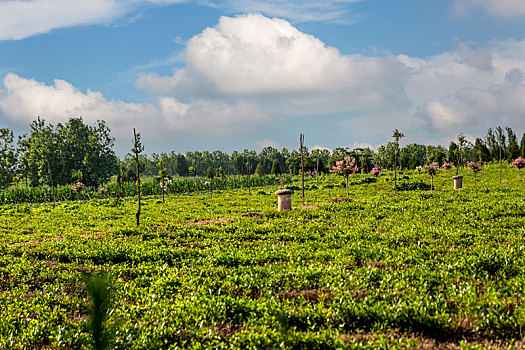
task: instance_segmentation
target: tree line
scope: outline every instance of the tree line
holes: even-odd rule
[[[104,121],[99,121],[94,125],[86,125],[81,118],[70,118],[67,123],[54,125],[45,122],[41,117],[30,124],[30,132],[19,137],[15,143],[14,132],[6,128],[0,128],[0,188],[22,183],[29,187],[69,185],[77,182],[96,187],[108,182],[112,175],[117,175],[123,182],[135,182],[137,168],[132,154],[128,153],[123,159],[119,159],[113,151],[114,139]],[[520,156],[525,157],[525,132],[518,145],[518,139],[511,127],[488,129],[484,137],[476,138],[473,144],[460,135],[459,139],[450,143],[448,149],[441,146],[423,145],[414,143],[398,149],[395,142],[389,142],[374,150],[370,148],[348,148],[340,147],[333,150],[303,148],[304,171],[310,173],[325,173],[334,167],[335,162],[349,156],[356,159],[356,164],[362,172],[370,172],[375,165],[387,169],[392,169],[396,166],[402,169],[411,169],[435,162],[441,165],[446,162],[457,165],[470,161],[490,162],[502,159],[510,161]],[[175,152],[145,155],[139,154],[139,173],[155,176],[161,171],[171,176],[204,176],[209,177],[235,175],[297,174],[301,170],[300,150],[277,149],[272,147],[265,147],[259,152],[247,149],[229,154],[222,151],[189,151],[183,154]],[[456,157],[461,146],[461,160]]]
[[[0,129],[0,188],[4,188],[12,184],[24,183],[28,187],[35,187],[46,185],[53,187],[79,182],[89,186],[97,187],[102,184],[108,182],[111,176],[116,173],[118,161],[113,149],[114,139],[104,121],[99,121],[93,126],[86,125],[81,118],[70,118],[67,123],[54,125],[46,123],[43,119],[39,118],[30,124],[30,132],[20,136],[15,143],[14,132],[6,128]]]

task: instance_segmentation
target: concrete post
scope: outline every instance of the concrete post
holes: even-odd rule
[[[289,189],[282,189],[275,192],[275,193],[278,197],[278,211],[287,211],[292,209],[291,195],[295,192],[294,191]]]
[[[460,175],[452,177],[452,178],[454,182],[454,190],[462,188],[462,176],[458,176]]]

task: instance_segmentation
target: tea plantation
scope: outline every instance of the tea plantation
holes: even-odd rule
[[[493,164],[478,175],[475,187],[473,176],[462,169],[464,188],[452,191],[453,170],[439,173],[434,180],[434,192],[421,188],[417,181],[431,182],[422,172],[400,173],[401,188],[411,189],[394,194],[392,174],[385,172],[375,182],[363,174],[351,177],[350,201],[345,201],[346,189],[341,186],[342,179],[333,175],[307,180],[306,207],[277,213],[276,185],[247,189],[198,194],[168,195],[164,204],[159,196],[145,197],[140,226],[135,228],[136,200],[130,197],[118,203],[110,198],[43,204],[13,204],[0,206],[0,349],[48,348],[89,349],[95,345],[91,331],[91,299],[86,289],[86,276],[104,274],[111,289],[104,326],[109,348],[126,349],[215,348],[240,349],[253,348],[314,349],[343,348],[373,349],[438,348],[522,348],[525,323],[525,183],[518,181],[517,171],[509,166],[503,168],[503,184],[499,182],[499,167]],[[293,206],[301,206],[300,190],[293,195]]]

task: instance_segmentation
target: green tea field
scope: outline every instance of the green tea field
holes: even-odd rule
[[[505,165],[501,185],[498,165],[491,165],[478,174],[476,186],[473,175],[462,169],[465,184],[461,190],[452,190],[454,170],[440,172],[434,180],[434,191],[410,186],[420,180],[430,185],[428,175],[414,171],[399,174],[401,187],[411,190],[393,192],[393,173],[384,171],[376,181],[369,175],[351,176],[348,202],[342,177],[324,175],[307,181],[306,202],[302,207],[300,189],[292,196],[294,211],[277,212],[276,185],[238,189],[190,194],[168,194],[164,203],[159,195],[144,198],[140,227],[135,227],[136,199],[129,196],[119,203],[110,198],[34,204],[7,204],[0,207],[0,349],[91,349],[94,343],[90,328],[92,301],[86,289],[87,275],[105,275],[109,285],[109,302],[104,326],[109,348],[122,349],[253,349],[270,348],[293,349],[399,349],[522,348],[525,344],[525,185],[514,168]],[[298,176],[292,185],[301,186]]]

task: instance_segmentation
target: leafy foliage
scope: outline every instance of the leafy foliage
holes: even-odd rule
[[[110,198],[63,202],[53,208],[48,204],[13,204],[0,206],[0,301],[0,348],[92,348],[93,293],[86,290],[83,276],[105,272],[112,288],[106,314],[103,301],[99,305],[103,328],[111,336],[114,349],[193,348],[361,348],[365,349],[455,347],[489,348],[493,344],[522,349],[525,320],[523,289],[525,282],[524,183],[515,181],[499,185],[497,165],[488,165],[478,187],[471,186],[473,174],[464,175],[464,189],[455,192],[443,175],[435,180],[439,192],[409,191],[392,196],[389,180],[394,175],[387,170],[375,182],[353,186],[354,201],[333,201],[345,193],[336,176],[320,175],[321,189],[309,190],[308,198],[318,208],[277,213],[275,195],[248,195],[245,189],[214,194],[168,195],[163,205],[159,195],[145,196],[142,226],[134,227],[135,203],[131,198],[114,207]],[[508,179],[518,178],[511,165],[503,168]],[[411,183],[417,173],[403,172]],[[267,185],[266,192],[271,194],[279,185]],[[315,179],[305,179],[313,186]]]

